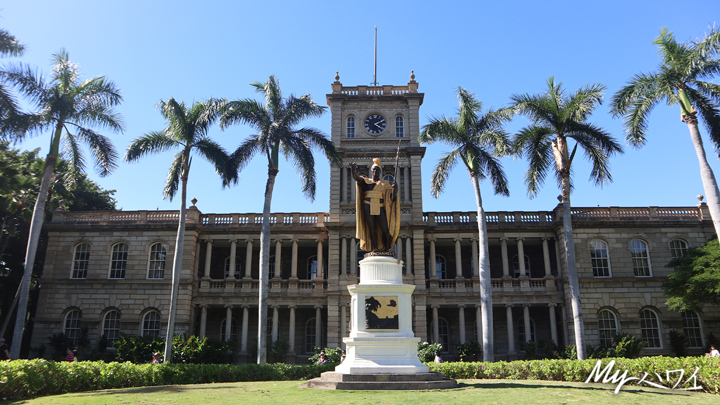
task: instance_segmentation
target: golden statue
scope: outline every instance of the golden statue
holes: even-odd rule
[[[360,240],[360,249],[369,252],[388,252],[394,245],[400,229],[400,205],[398,195],[398,185],[396,180],[392,184],[380,177],[382,172],[380,158],[375,158],[371,168],[372,178],[361,176],[356,173],[357,163],[351,163],[352,175],[356,182],[357,193],[356,204],[356,238]]]

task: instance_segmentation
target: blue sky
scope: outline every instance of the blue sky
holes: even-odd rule
[[[155,107],[159,100],[173,98],[189,103],[212,97],[234,99],[257,97],[248,83],[266,80],[272,73],[279,79],[285,95],[310,93],[322,105],[337,70],[344,86],[370,84],[373,74],[373,26],[378,26],[378,82],[404,86],[412,69],[426,100],[420,110],[422,126],[433,116],[454,116],[457,106],[454,92],[458,85],[476,94],[486,107],[507,105],[512,94],[544,92],[546,79],[553,75],[570,92],[595,81],[607,86],[606,102],[589,118],[625,144],[621,121],[608,115],[610,97],[636,73],[654,71],[660,62],[653,41],[665,25],[682,41],[699,38],[710,30],[720,13],[720,2],[699,0],[686,5],[673,1],[409,1],[324,2],[320,1],[89,1],[81,0],[47,1],[23,0],[1,5],[0,24],[28,46],[24,57],[4,59],[2,63],[22,61],[49,73],[51,55],[65,48],[85,79],[104,74],[121,88],[125,99],[118,109],[126,124],[126,133],[111,136],[121,156],[131,140],[147,132],[162,129],[166,124]],[[573,206],[684,206],[697,204],[696,195],[703,194],[697,160],[686,125],[680,121],[679,107],[657,106],[650,118],[647,146],[638,150],[626,146],[626,153],[611,159],[614,182],[599,188],[588,182],[589,166],[578,158],[574,170],[576,188],[572,196]],[[261,212],[266,174],[265,159],[259,156],[241,174],[240,185],[223,190],[211,166],[195,157],[187,194],[197,198],[202,212]],[[118,207],[125,209],[178,209],[179,201],[162,200],[162,190],[172,154],[166,153],[131,164],[121,162],[117,171],[108,177],[90,176],[104,188],[117,190]],[[511,197],[494,196],[489,183],[481,186],[486,211],[537,211],[554,209],[559,191],[553,178],[549,178],[539,196],[528,200],[523,182],[527,161],[507,158],[502,161],[510,182]],[[313,204],[303,198],[297,176],[290,163],[281,162],[271,211],[318,212],[329,210],[329,167],[319,155],[317,199]],[[424,211],[475,210],[475,201],[467,173],[457,167],[440,199],[429,196],[429,177],[444,146],[429,145],[423,164]],[[236,126],[224,131],[214,129],[210,136],[232,151],[245,137],[253,133],[250,127]],[[49,133],[21,142],[21,149],[48,148]],[[330,114],[305,122],[329,134]],[[703,128],[705,144],[714,171],[720,170],[717,155]],[[524,118],[517,118],[506,128],[512,133],[528,123]]]

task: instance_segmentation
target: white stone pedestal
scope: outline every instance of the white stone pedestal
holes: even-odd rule
[[[402,284],[402,265],[393,257],[376,256],[363,259],[360,263],[360,284],[348,286],[351,297],[351,327],[350,336],[343,339],[346,346],[346,360],[336,368],[334,372],[342,374],[391,374],[428,373],[428,368],[417,358],[417,344],[421,339],[414,337],[412,329],[412,305],[411,296],[416,286]],[[366,301],[368,300],[380,304],[370,316],[370,323],[366,318]]]

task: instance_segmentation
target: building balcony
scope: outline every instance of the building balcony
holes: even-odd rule
[[[243,294],[241,293],[258,294],[260,281],[255,279],[228,279],[224,280],[206,279],[202,279],[198,281],[198,291],[202,294]],[[323,294],[327,289],[327,281],[323,279],[305,280],[270,279],[269,284],[269,293]]]

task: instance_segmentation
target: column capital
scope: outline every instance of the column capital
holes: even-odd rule
[[[507,242],[508,240],[508,238],[504,236],[499,238],[500,242]]]
[[[555,239],[554,237],[542,237],[541,240],[544,241],[551,241]]]
[[[237,243],[239,241],[235,238],[231,238],[233,239],[229,239],[229,242],[233,243]]]
[[[299,243],[300,240],[297,238],[294,238],[290,239],[293,243]]]
[[[282,307],[279,305],[270,305],[271,308],[275,309],[279,309]]]
[[[517,241],[524,241],[525,239],[526,238],[521,236],[514,239]]]
[[[514,304],[505,304],[505,307],[508,308],[513,308],[514,306]]]
[[[463,238],[459,237],[455,238],[452,239],[456,242],[462,242]]]
[[[556,303],[549,303],[548,306],[549,307],[553,308],[558,306],[558,304]]]
[[[297,305],[288,305],[288,308],[291,309],[296,309],[297,307]]]
[[[232,309],[234,306],[231,304],[225,304],[224,307],[230,309]]]
[[[283,242],[283,239],[275,239],[274,242],[280,244],[284,243]]]
[[[198,304],[197,306],[201,308],[208,308],[209,306],[209,304]]]
[[[317,238],[314,240],[318,243],[321,243],[325,241],[326,239],[325,237],[321,236]]]
[[[247,304],[245,304],[240,306],[244,309],[250,309],[251,307],[251,305]]]
[[[428,237],[427,240],[431,242],[436,242],[437,240],[436,238],[432,237]]]
[[[482,304],[474,304],[474,307],[477,308],[482,308]]]
[[[474,237],[470,238],[471,243],[472,242],[476,242],[479,241],[479,238],[475,237]]]
[[[252,242],[253,244],[253,239],[251,238],[249,238],[245,240],[246,242],[251,244]]]
[[[458,304],[457,307],[460,308],[465,308],[466,306],[466,304]]]
[[[523,309],[524,308],[528,308],[531,307],[531,304],[522,304]]]
[[[322,309],[323,307],[323,305],[314,305],[314,308],[317,309]]]
[[[211,244],[213,243],[213,239],[209,237],[207,239],[206,237],[206,242]]]
[[[441,306],[438,304],[433,304],[432,303],[431,308],[436,309],[437,309]]]

